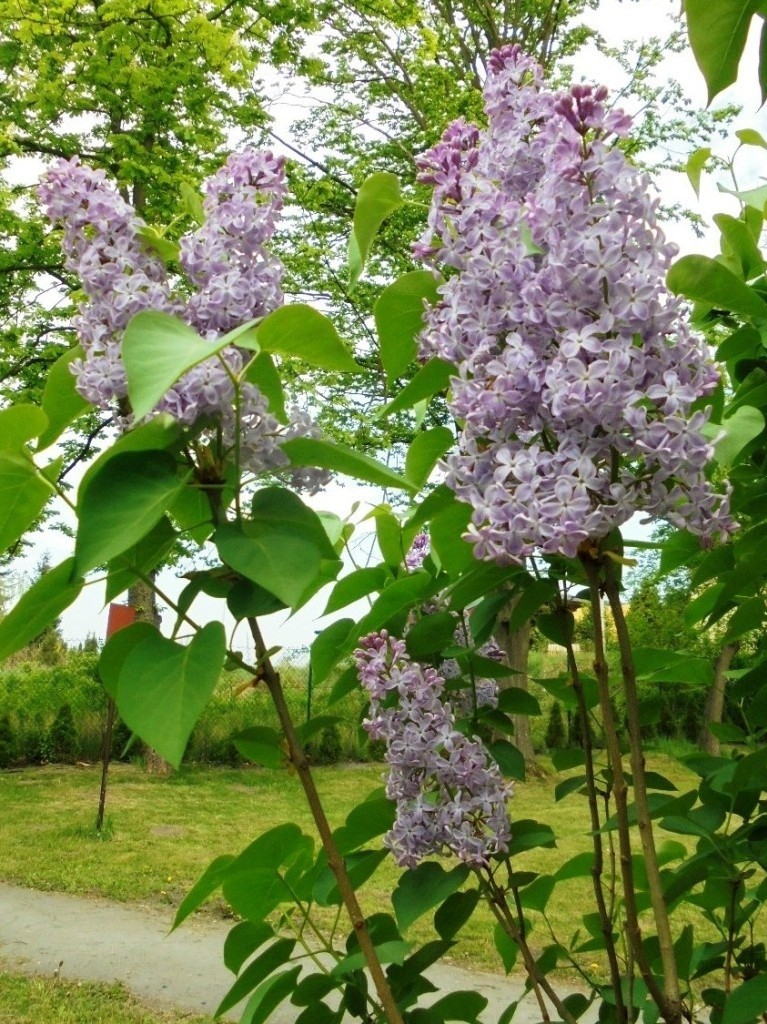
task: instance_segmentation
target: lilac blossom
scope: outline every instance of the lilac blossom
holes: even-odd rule
[[[405,554],[405,564],[408,569],[412,571],[420,569],[430,550],[430,542],[428,534],[424,531],[420,531],[415,537],[408,552]]]
[[[161,259],[142,243],[139,232],[146,226],[102,171],[89,168],[74,158],[57,161],[44,177],[39,190],[40,203],[50,220],[63,225],[63,246],[66,268],[78,275],[87,300],[80,305],[74,324],[85,356],[71,363],[80,393],[95,406],[104,407],[127,396],[127,386],[120,351],[122,331],[136,313],[149,309],[178,314],[180,306],[172,300],[165,267]]]
[[[511,834],[505,802],[510,790],[479,738],[469,739],[455,729],[451,706],[442,699],[446,681],[435,669],[410,661],[404,643],[382,631],[363,638],[355,655],[360,680],[371,698],[370,716],[363,724],[373,739],[386,741],[388,766],[387,796],[398,804],[395,823],[383,841],[401,866],[414,867],[423,857],[449,849],[467,864],[485,866],[493,855],[506,852]]]
[[[205,223],[194,232],[180,240],[180,264],[196,290],[188,300],[185,318],[202,336],[213,337],[226,333],[247,320],[263,316],[282,305],[283,295],[281,288],[283,265],[265,247],[275,230],[285,194],[284,160],[264,151],[247,150],[230,156],[226,164],[206,181],[203,208],[206,215]]]
[[[663,281],[675,251],[657,225],[657,201],[649,196],[648,181],[611,142],[630,128],[628,117],[605,106],[606,90],[578,84],[565,94],[545,90],[540,68],[514,45],[493,52],[484,96],[489,125],[483,132],[457,121],[419,162],[421,181],[435,186],[427,230],[415,249],[425,261],[453,269],[419,339],[422,358],[437,356],[457,364],[449,409],[462,425],[459,453],[447,459],[448,485],[474,509],[468,535],[478,557],[513,564],[538,551],[575,556],[581,544],[603,538],[639,510],[687,528],[709,543],[734,530],[726,495],[715,493],[704,473],[713,449],[702,433],[711,413],[693,407],[716,388],[718,375],[685,323],[680,302],[666,291]]]
[[[205,224],[181,240],[179,261],[188,281],[171,284],[163,261],[142,239],[145,224],[103,172],[81,165],[77,159],[57,161],[44,177],[38,193],[44,210],[53,224],[62,224],[66,267],[79,276],[85,297],[74,323],[85,355],[71,364],[80,394],[103,409],[116,401],[122,415],[127,398],[127,386],[121,354],[123,331],[134,314],[151,309],[179,316],[206,338],[215,338],[250,320],[263,317],[282,305],[282,264],[265,248],[274,231],[285,194],[284,161],[269,153],[249,149],[234,155],[205,184]],[[189,427],[206,417],[219,421],[223,442],[231,451],[239,440],[241,465],[250,472],[285,469],[289,461],[280,444],[289,437],[318,435],[308,413],[296,411],[285,428],[269,410],[267,400],[255,385],[247,383],[240,387],[239,409],[235,409],[234,377],[244,368],[243,351],[230,344],[217,355],[194,366],[168,390],[156,407]],[[292,470],[295,484],[314,491],[326,482],[328,474],[318,470]]]

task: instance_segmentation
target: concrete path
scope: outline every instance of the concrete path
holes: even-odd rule
[[[23,973],[53,976],[57,972],[66,980],[120,981],[146,1004],[175,1007],[187,1011],[212,1015],[234,979],[223,965],[222,948],[230,925],[200,915],[191,917],[178,931],[168,934],[173,914],[153,908],[121,905],[104,900],[82,898],[15,887],[0,883],[0,964]],[[466,989],[479,991],[490,1001],[482,1016],[488,1024],[494,1024],[511,1001],[518,998],[523,988],[521,982],[447,965],[427,972],[442,994],[452,990]],[[292,1024],[299,1011],[289,1004],[283,1004],[270,1020],[270,1024]],[[541,1017],[528,996],[528,1011],[515,1014],[514,1024],[531,1024]],[[230,1017],[236,1021],[242,1005]]]

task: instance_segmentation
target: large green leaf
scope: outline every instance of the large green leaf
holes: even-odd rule
[[[106,587],[106,601],[109,602],[126,590],[136,581],[137,573],[142,574],[150,572],[160,563],[173,546],[178,537],[166,515],[162,517],[153,529],[134,546],[109,562],[109,574]]]
[[[439,358],[433,358],[421,367],[409,383],[398,393],[394,399],[377,413],[378,416],[387,416],[413,407],[419,402],[443,391],[448,388],[451,377],[455,375],[456,369],[453,365]]]
[[[196,543],[201,544],[210,536],[214,529],[213,516],[209,495],[192,479],[181,490],[172,504],[169,508],[169,514],[183,532],[188,534]]]
[[[429,658],[448,647],[453,645],[457,624],[456,616],[446,611],[424,616],[408,629],[406,640],[407,652],[413,660],[421,660]]]
[[[327,577],[325,570],[329,567],[336,569],[340,564],[321,519],[293,493],[281,487],[270,487],[257,492],[253,500],[250,519],[240,524],[223,524],[216,532],[214,539],[223,562],[291,607],[298,607],[317,583],[321,584]]]
[[[285,405],[285,397],[281,379],[270,352],[261,352],[249,363],[245,375],[247,381],[256,385],[268,402],[270,412],[283,424],[289,422]]]
[[[403,932],[426,912],[443,903],[468,877],[469,870],[464,864],[447,871],[437,862],[426,861],[418,866],[403,873],[392,896],[392,903],[400,930]]]
[[[39,436],[41,432],[45,430],[48,420],[46,414],[37,406],[31,404],[21,403],[0,411],[0,453],[20,454],[27,442]]]
[[[705,256],[691,255],[680,258],[672,267],[667,276],[668,287],[673,292],[708,305],[760,319],[767,319],[767,305],[761,296],[722,264]]]
[[[764,272],[764,260],[753,233],[743,218],[737,218],[724,214],[717,214],[713,218],[721,233],[723,254],[734,256],[739,262],[742,275],[745,281],[752,280]]]
[[[302,833],[299,827],[292,823],[285,823],[262,834],[245,849],[231,866],[223,885],[224,895],[237,913],[254,922],[262,921],[279,903],[292,899],[292,892],[284,877],[296,871],[302,872],[311,864],[313,857],[313,843],[310,837]]]
[[[330,595],[324,614],[336,611],[382,588],[388,575],[386,567],[380,566],[363,567],[354,571],[337,582]]]
[[[702,172],[711,156],[712,150],[708,147],[696,149],[688,159],[685,170],[697,197],[699,197],[700,181]]]
[[[248,760],[261,766],[279,770],[285,767],[287,755],[283,746],[283,736],[277,730],[264,726],[254,726],[233,735],[231,739],[239,752]]]
[[[441,939],[450,941],[470,918],[479,901],[479,892],[475,888],[470,890],[454,893],[445,900],[437,910],[434,916],[434,926]]]
[[[720,191],[738,198],[745,208],[755,211],[760,214],[763,214],[767,203],[767,185],[758,186],[754,188],[745,190],[730,189],[724,186],[721,183],[717,186]]]
[[[726,632],[721,643],[729,643],[752,631],[761,629],[767,611],[764,598],[758,596],[749,598],[737,607],[727,624]]]
[[[326,469],[386,488],[391,487],[413,491],[417,489],[412,483],[373,458],[342,445],[326,441],[301,437],[286,441],[282,446],[282,450],[290,459],[292,465],[300,467],[308,466]]]
[[[722,1024],[751,1024],[767,1011],[767,974],[762,974],[746,981],[740,985],[727,997],[722,1018]]]
[[[243,970],[219,1005],[216,1011],[216,1016],[222,1016],[251,992],[277,969],[290,961],[290,956],[296,944],[296,939],[281,938],[271,944]]]
[[[386,832],[393,826],[395,815],[395,804],[387,798],[379,795],[379,791],[371,794],[361,803],[354,807],[347,817],[344,825],[333,831],[334,840],[339,851],[344,857]]]
[[[289,606],[273,594],[249,579],[240,578],[231,586],[226,595],[227,607],[236,621],[252,617],[262,617],[285,609]]]
[[[315,682],[319,683],[325,680],[334,666],[346,653],[346,648],[354,623],[352,619],[344,618],[334,622],[317,635],[310,649],[310,661]]]
[[[442,457],[453,444],[455,439],[453,433],[448,427],[440,426],[417,433],[409,448],[406,456],[405,475],[415,487],[420,489],[427,481],[438,459]]]
[[[299,532],[303,532],[315,545],[323,558],[333,559],[337,557],[322,520],[317,513],[303,502],[298,495],[288,489],[277,486],[272,486],[258,490],[252,500],[249,525],[263,529],[289,526]]]
[[[298,977],[302,971],[300,966],[269,977],[259,985],[246,1005],[240,1020],[240,1024],[263,1024],[270,1017],[277,1006],[295,990]]]
[[[358,624],[358,635],[362,636],[372,631],[379,629],[397,614],[425,600],[433,591],[433,582],[430,574],[424,571],[420,571],[393,583],[385,589],[375,601],[371,609]]]
[[[279,308],[264,318],[257,326],[255,332],[256,342],[261,351],[286,356],[296,357],[313,366],[333,371],[348,372],[359,372],[361,368],[352,357],[331,320],[310,306],[299,304],[294,304]]]
[[[100,669],[105,688],[114,699],[125,724],[175,767],[179,767],[192,729],[216,687],[226,654],[226,643],[223,625],[211,622],[197,633],[189,645],[183,646],[167,639],[156,632],[152,635],[137,633],[138,640],[119,664],[119,672],[110,671],[111,663],[102,659]],[[106,647],[119,637],[118,632]]]
[[[0,450],[0,552],[4,551],[19,539],[38,516],[53,493],[51,487],[37,470],[30,459]]]
[[[220,887],[231,865],[235,859],[233,855],[225,854],[214,859],[184,898],[179,906],[172,927],[173,931],[214,892]]]
[[[714,443],[714,458],[721,465],[731,467],[742,450],[764,430],[765,422],[763,414],[755,407],[744,404],[739,407],[720,424],[707,424],[704,432]]]
[[[431,1005],[429,1012],[435,1015],[434,1019],[441,1021],[459,1021],[468,1024],[481,1024],[479,1016],[488,1004],[488,999],[477,991],[453,991],[444,996]]]
[[[515,745],[506,740],[500,739],[490,744],[488,749],[504,776],[523,781],[525,780],[525,763],[523,755]]]
[[[713,669],[707,659],[675,651],[649,648],[634,648],[634,659],[637,678],[653,682],[673,682],[696,683],[709,686],[713,679]]]
[[[38,450],[43,450],[58,439],[65,428],[92,406],[76,391],[76,380],[71,371],[71,364],[75,359],[82,358],[83,352],[80,346],[75,346],[63,354],[54,364],[48,372],[42,398],[42,408],[48,419],[48,423],[44,431],[39,435]]]
[[[179,441],[182,432],[179,422],[168,414],[161,414],[119,436],[109,448],[102,452],[96,460],[89,464],[80,484],[79,493],[83,493],[92,479],[101,472],[104,466],[114,458],[127,452],[162,450],[172,449]]]
[[[18,602],[0,621],[0,662],[19,650],[38,636],[57,619],[59,615],[75,601],[82,588],[82,579],[72,580],[74,560],[70,558],[43,575],[28,589]]]
[[[687,19],[690,42],[696,61],[707,83],[709,103],[719,93],[736,80],[738,67],[745,45],[752,16],[762,7],[762,0],[686,0],[684,5]]]
[[[417,270],[404,274],[383,291],[374,306],[374,314],[380,347],[380,356],[387,378],[390,383],[405,372],[417,353],[416,338],[423,326],[427,305],[433,305],[439,298],[438,288],[440,282],[431,271]]]
[[[410,540],[406,543],[400,521],[392,512],[390,507],[384,503],[373,509],[365,519],[375,519],[376,536],[379,549],[383,558],[385,567],[395,570],[402,564],[406,549],[410,546]]]
[[[381,225],[387,217],[402,205],[402,200],[399,182],[395,174],[387,172],[377,172],[367,178],[358,192],[355,207],[352,232],[350,236],[348,249],[349,285],[354,286],[360,277],[372,243]]]
[[[236,925],[229,931],[224,944],[224,964],[233,974],[238,974],[246,960],[266,941],[274,936],[274,931],[268,924],[243,921]]]
[[[470,506],[462,502],[456,502],[435,517],[431,522],[430,531],[432,550],[441,565],[451,576],[456,577],[465,570],[473,566],[474,562],[473,546],[463,538],[470,523],[472,510]]]
[[[220,526],[213,537],[223,562],[272,593],[291,607],[296,607],[304,594],[319,576],[322,560],[321,552],[314,541],[304,535],[301,529],[290,525],[259,527],[247,523],[241,528],[233,524]]]
[[[136,419],[141,419],[150,413],[168,390],[185,372],[222,349],[228,342],[222,339],[205,339],[181,320],[169,314],[153,311],[145,311],[137,314],[129,321],[124,333],[122,351],[132,411]]]
[[[185,485],[185,478],[179,476],[175,459],[166,451],[124,452],[108,460],[97,473],[85,481],[78,500],[79,525],[75,551],[76,572],[80,575],[128,550],[148,534],[174,502]]]

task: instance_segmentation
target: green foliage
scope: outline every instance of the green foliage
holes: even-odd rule
[[[5,714],[0,717],[0,769],[8,768],[15,760],[17,755],[17,746],[16,739],[10,719],[9,714]]]
[[[308,754],[315,763],[325,765],[339,764],[344,758],[344,752],[340,729],[337,724],[334,723],[322,729],[318,742],[308,744]]]
[[[79,592],[84,574],[108,563],[109,594],[144,578],[183,529],[211,547],[178,602],[173,637],[163,637],[152,622],[137,622],[112,636],[98,658],[99,675],[126,726],[176,766],[196,749],[296,772],[324,846],[293,820],[263,831],[239,853],[219,856],[179,906],[177,924],[218,889],[239,919],[225,957],[235,977],[220,1013],[245,1000],[244,1020],[262,1022],[289,997],[311,1022],[339,1018],[323,1000],[332,994],[353,1017],[476,1022],[485,1001],[472,992],[437,998],[427,1011],[414,1004],[433,988],[423,972],[445,953],[482,899],[497,919],[495,945],[507,970],[521,956],[536,988],[563,961],[577,968],[598,999],[604,1020],[631,1021],[626,992],[672,1024],[681,1021],[678,1005],[724,968],[729,994],[703,987],[703,998],[725,1024],[744,1024],[763,990],[764,949],[750,939],[765,899],[763,804],[767,710],[761,659],[729,687],[748,715],[717,727],[732,755],[687,759],[700,784],[682,793],[668,777],[646,770],[642,736],[698,725],[683,692],[698,700],[715,676],[693,630],[722,621],[726,643],[761,629],[767,610],[759,551],[764,541],[766,363],[761,342],[766,315],[758,197],[748,196],[742,218],[720,218],[722,257],[686,256],[669,275],[672,288],[694,301],[696,318],[723,333],[731,389],[711,396],[718,472],[728,469],[743,530],[726,549],[705,554],[673,535],[666,544],[666,567],[689,569],[696,598],[642,584],[633,595],[627,639],[620,594],[621,536],[579,551],[579,558],[546,557],[531,567],[478,567],[466,536],[473,510],[444,488],[419,495],[452,439],[439,400],[456,368],[432,359],[410,378],[420,305],[436,298],[433,285],[404,271],[401,235],[423,223],[413,180],[365,166],[371,153],[392,152],[374,145],[342,170],[362,183],[352,215],[348,281],[356,287],[351,315],[365,322],[376,287],[360,282],[398,275],[375,308],[384,351],[360,350],[369,376],[353,386],[335,375],[358,370],[341,337],[360,338],[306,306],[294,305],[221,338],[201,338],[178,320],[150,312],[133,319],[125,343],[129,397],[140,420],[184,371],[233,340],[254,359],[230,380],[236,397],[251,379],[262,381],[281,416],[300,361],[322,371],[356,399],[391,398],[366,425],[373,444],[404,454],[404,474],[341,440],[294,437],[283,448],[293,467],[325,468],[402,492],[402,515],[381,504],[372,512],[382,561],[337,581],[352,524],[314,511],[284,486],[255,486],[215,423],[187,428],[157,416],[124,433],[85,475],[78,496],[75,556],[41,577],[0,623],[0,657],[38,637]],[[348,660],[362,635],[379,629],[405,641],[409,655],[449,675],[448,694],[456,709],[468,694],[473,707],[455,727],[477,737],[506,779],[525,779],[525,757],[510,739],[551,700],[547,734],[557,770],[570,773],[556,784],[555,798],[580,802],[588,845],[552,874],[543,864],[558,839],[551,823],[516,815],[507,851],[453,867],[429,861],[403,873],[376,914],[358,908],[353,890],[369,883],[387,856],[381,838],[394,821],[393,803],[376,791],[350,810],[343,825],[330,826],[311,779],[305,748],[317,759],[338,760],[363,707]],[[230,96],[274,25],[248,40],[247,4],[203,9],[197,21],[157,0],[147,21],[167,46],[204,42],[205,59],[158,60],[158,36],[133,49],[124,33],[139,30],[124,0],[106,0],[84,22],[78,6],[69,29],[69,74],[86,53],[92,64],[75,90],[86,113],[94,97],[108,101],[91,132],[144,213],[167,202],[163,186],[150,193],[144,171],[158,171],[154,153],[176,149],[160,185],[168,185],[197,142],[222,140],[227,119],[204,113],[187,152],[159,101],[193,101],[177,77],[187,68],[204,102]],[[487,49],[518,28],[520,10],[463,4],[457,24],[453,7],[414,2],[375,11],[321,4],[312,11],[339,66],[304,65],[304,72],[339,89],[360,69],[380,65],[362,93],[384,126],[404,104],[414,120],[396,142],[433,143],[448,107],[436,86],[451,82],[450,102],[471,114]],[[78,412],[59,365],[46,403],[51,410],[60,387],[65,413],[49,420],[25,406],[6,412],[0,486],[6,496],[0,538],[13,544],[41,511],[43,491],[58,490],[59,466],[37,467],[26,444],[42,434],[44,444]],[[287,607],[296,611],[329,582],[333,609],[370,597],[363,615],[334,622],[317,637],[310,654],[317,704],[345,702],[338,719],[283,686],[262,620]],[[494,704],[479,703],[480,681],[510,674],[483,650],[501,614],[512,631],[535,616],[538,633],[566,651],[564,670],[540,676],[535,694],[511,685]],[[73,686],[50,722],[34,698],[4,711],[23,751],[37,743],[40,757],[75,756],[80,718]],[[525,2],[528,41],[546,57],[582,41],[564,22],[579,6]],[[620,656],[609,659],[598,623],[590,624],[595,649],[583,666],[574,647],[574,604],[587,594],[592,607],[608,596]],[[254,659],[230,649],[221,623],[198,626],[193,604],[200,592],[219,599],[251,631]],[[558,888],[585,879],[592,887],[576,935],[557,936],[546,914]],[[22,17],[14,43],[51,61],[59,24],[44,34]],[[432,551],[416,571],[402,564],[415,532],[428,525]],[[670,925],[678,907],[702,914],[716,941]],[[314,186],[332,209],[338,173],[329,180],[297,176],[299,206]],[[569,1024],[587,1007],[587,996],[563,1000],[546,988],[558,1017]],[[174,262],[176,224],[166,232],[147,226],[143,238]],[[330,960],[299,982],[307,933]],[[11,117],[39,127],[18,105],[27,86],[9,70]],[[606,951],[610,974],[607,982],[575,958]],[[338,924],[313,914],[344,904],[349,924],[345,943]],[[479,809],[460,823],[470,841],[490,826]],[[182,190],[184,215],[198,222],[201,204],[190,186]],[[228,734],[211,728],[217,707],[238,727]],[[52,105],[54,76],[45,65],[38,90]],[[409,941],[428,913],[438,937]],[[111,99],[87,77],[97,70],[111,76]],[[322,255],[336,279],[340,263],[336,241]],[[397,415],[415,408],[419,428],[414,438]],[[310,13],[296,7],[283,24],[310,24]],[[340,113],[316,118],[332,140]],[[236,669],[243,675],[226,691],[221,672]],[[111,48],[104,15],[126,50]],[[286,31],[284,60],[295,59],[295,42]],[[130,115],[114,108],[135,89]],[[566,749],[562,709],[567,712],[573,749]],[[213,81],[208,68],[217,46],[223,47]],[[661,831],[690,843],[653,841]],[[730,50],[739,50],[740,24],[731,33]],[[312,261],[293,262],[298,280]],[[395,72],[382,89],[380,70]],[[338,222],[326,217],[324,238]],[[338,301],[337,285],[322,295]],[[252,715],[260,699],[270,710]]]
[[[697,62],[706,80],[709,102],[719,93],[736,80],[738,67],[745,45],[751,20],[758,14],[763,18],[765,13],[761,0],[722,0],[714,5],[702,0],[686,0],[684,7],[687,19],[690,42]],[[767,88],[767,77],[760,61],[759,77],[764,101]]]
[[[223,664],[226,648],[223,625],[211,623],[199,631],[186,647],[164,638],[146,623],[137,623],[119,632],[107,643],[99,660],[99,671],[106,690],[116,702],[127,725],[136,732],[155,750],[175,767],[179,766],[188,740],[195,723],[214,690]]]
[[[69,703],[65,703],[58,710],[48,733],[48,755],[50,760],[56,762],[72,762],[75,758],[78,747],[77,729],[75,724],[71,707]]]
[[[551,707],[545,739],[545,745],[548,750],[555,750],[564,748],[567,742],[567,737],[564,720],[560,703],[555,700]]]

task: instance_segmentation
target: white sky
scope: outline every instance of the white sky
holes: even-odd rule
[[[679,0],[603,0],[597,13],[589,13],[585,21],[595,24],[612,45],[620,45],[624,40],[645,38],[649,35],[664,36],[678,14]],[[325,627],[335,617],[361,614],[361,607],[347,609],[330,618],[319,618],[329,593],[329,588],[292,618],[283,613],[270,616],[262,622],[268,646],[280,645],[286,650],[309,646],[316,631]],[[103,585],[88,586],[79,600],[62,616],[63,635],[69,644],[81,643],[89,633],[103,638],[107,616],[103,604]],[[745,58],[740,82],[723,93],[716,103],[737,103],[745,108],[734,128],[752,127],[767,135],[767,115],[760,109],[756,85],[756,40],[752,38]],[[704,176],[699,205],[684,174],[665,175],[660,184],[665,204],[678,201],[709,216],[713,212],[738,212],[734,202],[717,191],[714,179]],[[355,500],[361,503],[355,519],[359,522],[373,505],[383,500],[379,492],[351,484],[333,487],[310,502],[316,508],[345,516]],[[706,101],[705,85],[689,51],[669,57],[662,71],[683,83],[695,105],[703,107]],[[54,565],[71,553],[71,543],[60,533],[51,532],[40,538],[20,569],[29,571],[44,551]],[[701,252],[713,255],[716,249],[716,234],[709,232],[703,240],[697,240],[688,225],[671,224],[666,231],[684,252]],[[765,151],[754,150],[738,159],[742,188],[762,183]],[[604,62],[588,51],[575,60],[576,77],[592,78],[596,74],[606,74]],[[193,605],[192,614],[202,623],[220,615],[225,603],[202,598]],[[161,588],[175,598],[183,585],[172,571],[165,571],[160,578]],[[277,111],[279,133],[287,137],[288,127],[284,120],[297,116],[295,108],[289,106]],[[248,654],[252,653],[244,632],[235,639],[235,646]],[[362,565],[371,545],[369,539],[355,558]],[[164,621],[168,626],[175,620],[172,612],[164,612]],[[234,625],[228,612],[224,619],[228,633]],[[727,156],[731,150],[729,142],[720,151]],[[31,168],[25,166],[17,171],[27,176]],[[605,82],[614,87],[620,83]]]

